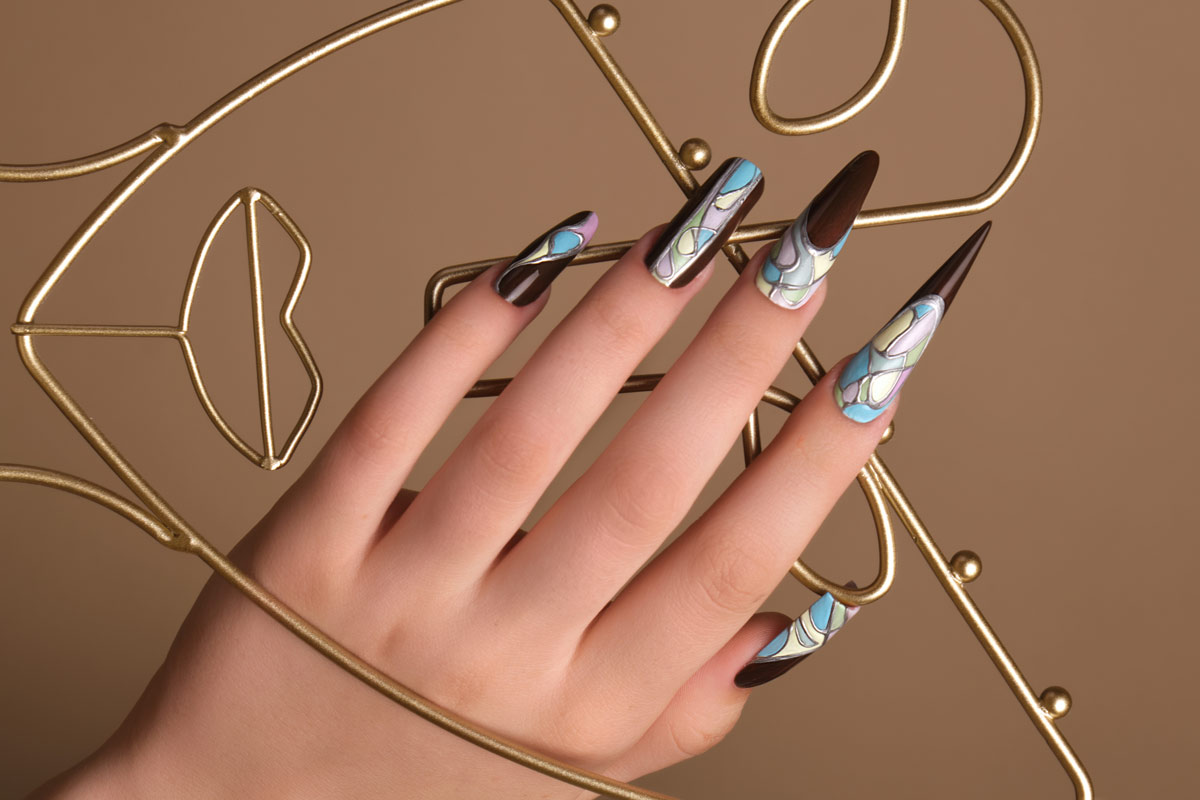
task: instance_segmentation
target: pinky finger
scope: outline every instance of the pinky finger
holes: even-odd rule
[[[680,688],[659,717],[613,771],[625,780],[630,780],[704,753],[724,739],[738,721],[751,692],[734,684],[734,676],[792,621],[780,613],[764,612],[755,615],[735,634],[733,638]]]
[[[585,246],[597,228],[597,215],[584,211],[565,220],[530,243],[509,265],[499,264],[480,275],[443,307],[349,412],[324,449],[303,482],[317,509],[350,514],[355,520],[369,519],[372,534],[400,489],[416,461],[463,396],[545,305],[547,286]]]

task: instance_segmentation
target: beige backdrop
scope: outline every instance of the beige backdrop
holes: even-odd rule
[[[1046,85],[1043,133],[1025,175],[991,213],[997,226],[932,355],[906,391],[896,439],[884,453],[946,552],[974,548],[986,566],[973,592],[1033,684],[1068,686],[1076,707],[1062,725],[1105,797],[1184,796],[1196,790],[1194,591],[1188,583],[1200,552],[1192,515],[1195,372],[1190,365],[1198,279],[1190,233],[1196,193],[1194,40],[1200,17],[1192,4],[1014,1],[1040,56]],[[475,1],[407,23],[328,59],[256,100],[175,160],[104,231],[47,307],[43,319],[158,324],[172,321],[192,253],[214,211],[248,183],[272,192],[312,239],[316,264],[296,316],[326,376],[329,392],[292,468],[268,475],[237,456],[207,422],[171,342],[58,340],[43,349],[68,386],[176,507],[219,546],[230,548],[307,462],[354,399],[420,326],[423,284],[438,266],[510,253],[550,223],[582,207],[600,212],[600,241],[627,239],[672,216],[682,197],[589,59],[548,3]],[[860,616],[830,652],[755,694],[736,733],[704,758],[643,780],[644,785],[697,799],[742,796],[1069,797],[1068,781],[905,536],[896,589]],[[985,187],[1008,156],[1020,122],[1020,74],[1008,40],[980,4],[959,0],[914,2],[906,48],[892,84],[862,116],[830,133],[798,140],[766,133],[748,112],[747,89],[755,47],[781,0],[624,2],[622,29],[607,42],[675,142],[701,135],[721,158],[745,154],[764,167],[768,188],[750,221],[789,218],[852,153],[873,146],[883,159],[870,207],[967,195]],[[159,662],[208,571],[198,561],[163,550],[119,518],[42,488],[2,486],[4,575],[0,583],[0,796],[20,794],[88,753],[112,731]],[[50,161],[97,151],[164,121],[183,122],[237,83],[301,45],[377,9],[376,0],[242,0],[7,3],[0,9],[0,162]],[[866,230],[851,241],[809,340],[829,364],[858,345],[980,220],[975,218]],[[849,96],[872,70],[887,22],[885,0],[814,4],[784,46],[771,87],[775,107],[791,115],[825,110]],[[120,177],[112,171],[53,185],[0,185],[0,293],[7,318],[70,232]],[[199,350],[218,402],[242,430],[253,431],[254,397],[243,262],[232,245],[216,263],[198,301]],[[45,465],[118,485],[6,350],[0,360],[0,461]],[[868,514],[852,492],[807,554],[832,577],[869,579],[876,562]],[[557,286],[550,308],[491,374],[509,375],[603,267],[576,269]],[[686,343],[733,274],[724,270],[644,366],[662,370]],[[562,490],[638,402],[622,397],[554,489]],[[420,468],[421,482],[487,401],[468,401]],[[305,387],[294,360],[278,359],[277,401],[294,414]],[[293,264],[282,246],[266,262],[276,303]],[[809,596],[789,579],[767,607],[797,613]],[[735,476],[740,457],[732,453],[701,504]],[[807,384],[792,364],[778,382],[797,392]]]

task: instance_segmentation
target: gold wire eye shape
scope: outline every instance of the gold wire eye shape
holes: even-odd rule
[[[29,483],[76,494],[125,517],[166,547],[196,555],[218,574],[311,647],[356,678],[408,710],[471,743],[544,774],[605,796],[642,800],[670,800],[665,796],[564,764],[482,730],[409,690],[338,643],[242,572],[183,519],[119,451],[43,362],[35,344],[40,335],[171,337],[181,342],[194,386],[212,421],[236,449],[256,464],[272,470],[286,463],[311,419],[322,389],[318,371],[290,317],[310,266],[310,251],[303,235],[278,204],[259,189],[242,189],[222,208],[203,239],[189,275],[178,326],[47,325],[36,322],[37,311],[96,234],[160,168],[219,121],[281,81],[329,55],[374,34],[460,0],[410,0],[353,23],[293,53],[226,94],[185,125],[160,125],[125,143],[93,155],[50,164],[0,165],[0,182],[56,181],[103,170],[145,156],[75,231],[27,295],[12,327],[20,356],[30,374],[145,508],[87,480],[42,468],[0,463],[0,481]],[[255,306],[255,330],[264,444],[261,453],[235,434],[207,397],[186,335],[191,303],[209,245],[239,205],[245,207]],[[881,575],[866,591],[875,599],[890,585],[890,562],[895,562],[884,495],[907,526],[922,553],[1074,783],[1078,798],[1094,797],[1089,776],[1054,722],[1071,707],[1067,691],[1057,686],[1035,695],[918,517],[885,464],[875,454],[860,475],[881,536]],[[257,205],[267,208],[300,249],[300,263],[279,319],[310,377],[310,398],[287,442],[276,452],[270,430],[260,279],[253,233]],[[882,225],[976,213],[994,204],[1016,180],[1033,148],[1041,115],[1041,78],[1032,47],[1019,21],[1003,0],[980,0],[1002,24],[1017,51],[1026,85],[1024,119],[1016,150],[989,190],[969,198],[861,212],[856,227]],[[893,0],[887,42],[878,68],[861,91],[836,109],[813,118],[789,120],[775,115],[766,100],[766,83],[774,50],[790,23],[811,0],[789,0],[769,28],[757,55],[751,89],[752,107],[763,126],[777,133],[798,134],[828,129],[858,113],[880,91],[895,64],[902,40],[907,0]],[[628,109],[673,178],[686,193],[697,187],[690,170],[575,2],[550,0]],[[436,310],[446,286],[477,274],[499,258],[441,270],[428,282],[426,318]],[[740,268],[747,259],[739,244],[777,237],[791,221],[747,225],[733,234],[723,252]],[[589,246],[575,264],[614,260],[633,243],[619,242]],[[813,352],[801,341],[795,356],[813,381],[824,372]],[[794,396],[772,386],[764,399],[789,410],[800,401]],[[748,459],[758,450],[757,416],[753,417],[743,440]],[[634,376],[625,390],[642,391],[652,387],[659,376]],[[481,382],[469,396],[494,395],[507,380]],[[821,587],[821,576],[797,573],[807,586]],[[847,588],[833,585],[828,590],[839,600],[847,599]]]

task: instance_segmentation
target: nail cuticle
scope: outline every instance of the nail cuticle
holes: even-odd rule
[[[527,305],[542,295],[550,284],[586,246],[596,231],[599,219],[593,211],[582,211],[564,220],[531,242],[498,275],[493,285],[495,290],[504,300],[518,307]]]
[[[771,641],[745,666],[735,675],[734,684],[740,688],[750,688],[764,684],[786,673],[825,645],[857,612],[859,608],[844,605],[829,593],[825,593]]]
[[[923,355],[976,258],[990,229],[990,221],[975,231],[919,289],[892,319],[842,368],[833,386],[834,400],[845,416],[856,422],[867,423],[877,419],[891,404]]]
[[[807,304],[828,274],[846,241],[878,170],[879,158],[875,151],[865,151],[854,158],[824,187],[777,241],[759,269],[755,279],[757,288],[775,304],[788,309],[797,309]]]
[[[645,263],[651,275],[666,287],[677,288],[687,285],[701,273],[761,195],[763,187],[763,176],[758,167],[746,159],[730,157],[692,195],[648,251]]]

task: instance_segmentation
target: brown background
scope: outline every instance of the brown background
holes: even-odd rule
[[[1062,683],[1076,700],[1063,728],[1106,797],[1145,797],[1196,792],[1194,569],[1200,554],[1192,505],[1194,299],[1200,290],[1190,233],[1196,193],[1194,54],[1200,15],[1190,3],[1014,2],[1040,55],[1046,86],[1043,134],[1023,178],[991,213],[997,226],[932,355],[906,392],[897,436],[884,453],[946,552],[974,548],[986,567],[972,591],[1035,687]],[[419,328],[423,283],[440,266],[513,252],[548,224],[582,207],[601,213],[600,241],[629,239],[672,215],[681,197],[589,59],[547,2],[466,2],[376,36],[285,82],[209,133],[138,194],[84,255],[40,319],[155,324],[172,321],[193,251],[214,211],[247,183],[271,192],[308,233],[317,257],[297,318],[324,371],[329,392],[293,467],[273,475],[256,470],[224,444],[194,399],[175,346],[165,341],[50,341],[42,351],[69,388],[175,507],[221,547],[230,548],[305,464],[361,390]],[[734,735],[707,756],[642,782],[692,799],[737,796],[1069,797],[1068,782],[905,536],[894,592],[861,615],[832,651],[757,693]],[[986,186],[1009,154],[1021,116],[1020,73],[1006,37],[979,3],[932,0],[913,4],[906,48],[892,84],[867,112],[833,133],[801,139],[773,136],[755,123],[745,99],[755,49],[780,0],[626,2],[622,29],[607,42],[673,140],[705,136],[719,159],[744,154],[764,167],[768,188],[750,221],[790,218],[849,155],[871,146],[883,156],[871,207],[962,196]],[[0,796],[19,795],[96,747],[117,724],[159,662],[207,573],[200,563],[159,548],[121,519],[42,488],[4,486],[0,631]],[[73,157],[118,143],[162,121],[181,122],[275,59],[378,8],[372,0],[172,3],[126,0],[118,3],[5,3],[0,13],[0,161],[31,162]],[[979,221],[971,218],[869,230],[853,237],[809,340],[828,363],[857,347]],[[887,22],[884,0],[815,4],[789,36],[771,84],[774,105],[786,114],[815,113],[847,98],[872,70]],[[115,184],[124,168],[59,184],[0,185],[0,293],[7,318],[73,228]],[[198,347],[218,404],[250,436],[254,406],[244,265],[235,235],[222,243],[197,303]],[[48,466],[118,485],[7,352],[0,360],[0,460]],[[807,554],[832,577],[867,579],[876,562],[866,509],[851,492]],[[508,375],[603,267],[580,267],[558,285],[550,308],[491,374]],[[726,268],[644,366],[663,370],[701,322],[733,273]],[[638,402],[622,397],[554,488],[562,490]],[[292,358],[276,358],[280,419],[292,420],[305,386]],[[419,485],[487,401],[469,401],[420,467]],[[266,259],[273,308],[289,276],[291,255],[275,240]],[[786,580],[768,607],[797,612],[810,596]],[[732,453],[701,505],[737,474]],[[778,380],[796,392],[807,386],[794,364]]]

